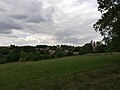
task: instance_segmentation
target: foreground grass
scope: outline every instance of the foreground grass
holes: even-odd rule
[[[12,63],[4,64],[0,65],[0,90],[120,90],[120,54],[116,54],[114,55],[107,55],[83,56],[69,57],[52,60],[41,61],[33,62],[25,62],[21,63],[21,62],[16,63]]]

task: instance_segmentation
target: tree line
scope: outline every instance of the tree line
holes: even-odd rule
[[[93,43],[95,43],[91,41],[91,42],[84,44],[86,45],[81,46],[77,46],[61,45],[52,46],[44,45],[28,46],[19,46],[11,45],[8,47],[0,47],[0,63],[14,62],[19,61],[35,61],[42,60],[51,59],[63,57],[67,56],[82,55],[90,53],[103,53],[107,51],[107,45],[102,43],[103,42],[96,42],[95,45],[95,49],[94,51],[94,47]]]

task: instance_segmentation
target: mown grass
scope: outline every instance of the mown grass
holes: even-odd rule
[[[112,55],[95,55],[81,56],[67,57],[53,60],[49,60],[32,62],[21,62],[4,64],[0,65],[0,90],[120,90],[120,54],[114,54]]]

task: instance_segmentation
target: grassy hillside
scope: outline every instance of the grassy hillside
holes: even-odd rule
[[[4,64],[0,65],[0,90],[120,90],[120,54],[117,54],[113,55],[98,55],[90,56],[92,55],[85,56],[81,56],[69,57],[52,60],[41,61],[31,62],[21,62]]]

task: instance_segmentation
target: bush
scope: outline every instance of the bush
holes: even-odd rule
[[[36,52],[32,52],[30,55],[30,60],[35,61],[36,61],[40,59],[39,55],[40,54]]]
[[[0,52],[0,57],[4,57],[5,56],[1,53]]]
[[[0,54],[4,55],[8,55],[10,49],[6,47],[0,47]]]
[[[58,51],[56,54],[56,58],[64,57],[65,56],[63,52],[62,51]]]
[[[7,59],[1,58],[0,59],[0,64],[7,63],[9,61]]]
[[[29,53],[22,50],[20,53],[20,61],[35,61],[40,60],[45,58],[45,56],[41,55],[40,52],[31,52]]]

